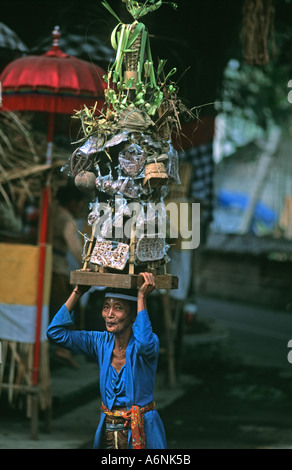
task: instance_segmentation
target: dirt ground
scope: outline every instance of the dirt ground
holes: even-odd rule
[[[184,348],[181,364],[181,373],[194,374],[197,380],[195,385],[189,389],[183,399],[175,402],[160,414],[166,429],[169,449],[269,449],[292,448],[292,424],[291,420],[292,404],[292,376],[272,368],[247,366],[241,363],[224,344],[206,344],[191,348]]]

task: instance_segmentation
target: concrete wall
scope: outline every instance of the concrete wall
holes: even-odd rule
[[[273,259],[271,255],[263,254],[254,255],[244,251],[239,253],[210,249],[206,247],[198,251],[196,258],[196,285],[198,294],[202,295],[211,296],[265,306],[278,309],[292,310],[292,261],[286,256],[280,261],[280,255]]]

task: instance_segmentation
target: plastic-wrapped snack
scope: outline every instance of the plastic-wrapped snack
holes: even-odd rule
[[[164,234],[165,237],[166,235],[168,220],[168,218],[165,205],[161,197],[160,202],[155,204],[150,201],[147,204],[147,212],[146,216],[147,228],[147,233],[153,236],[157,233]]]
[[[115,200],[115,210],[114,215],[113,226],[118,227],[122,227],[123,225],[123,217],[126,216],[130,216],[131,212],[127,204],[127,200],[121,197],[116,197]]]
[[[151,231],[155,232],[156,213],[155,209],[155,205],[153,202],[149,201],[147,204],[147,212],[146,217],[148,229],[152,226],[152,230]]]
[[[143,232],[144,230],[145,225],[147,222],[147,221],[144,208],[144,203],[140,203],[141,209],[137,217],[136,223],[136,227],[137,231]]]
[[[144,262],[149,261],[149,262],[159,260],[165,256],[166,252],[166,247],[165,240],[162,235],[160,238],[159,235],[155,237],[151,237],[143,236],[138,240],[136,248],[136,254],[137,258],[140,262]]]
[[[100,204],[96,201],[95,203],[91,203],[89,204],[89,208],[91,211],[88,216],[88,224],[91,225],[92,225],[100,219]]]
[[[120,177],[117,180],[113,181],[112,186],[112,190],[114,193],[115,194],[119,194],[123,195],[123,193],[121,191],[121,187],[122,189],[124,184],[125,185],[126,183],[124,178]]]
[[[112,137],[105,143],[103,148],[107,148],[112,147],[121,143],[128,140],[128,132],[126,131],[124,131],[120,133],[115,135]]]
[[[146,134],[142,134],[141,136],[142,138],[140,142],[141,145],[154,148],[158,151],[162,150],[161,149],[161,142],[157,141],[154,141],[151,135]]]
[[[156,221],[158,228],[158,230],[159,232],[164,231],[165,234],[166,232],[166,227],[168,218],[164,202],[161,201],[160,203],[156,204],[156,209],[157,207],[156,214]]]
[[[112,238],[113,231],[112,233],[112,231],[113,223],[111,213],[103,223],[101,229],[101,236],[104,238]]]
[[[121,243],[114,241],[107,241],[102,239],[98,239],[92,252],[90,260],[91,264],[96,264],[100,266],[108,267],[120,270],[123,270],[125,267],[129,257],[129,245]]]
[[[113,180],[110,174],[106,176],[102,177],[101,186],[101,190],[106,193],[111,195],[115,194],[115,192],[113,186],[114,181]]]
[[[109,203],[101,202],[99,202],[98,199],[94,200],[96,201],[89,204],[89,208],[90,212],[88,216],[88,224],[90,225],[97,224],[101,217],[102,215],[105,219],[106,216],[110,216],[112,212],[112,211],[111,207]]]
[[[173,183],[181,184],[178,168],[179,169],[178,153],[174,148],[170,141],[169,142],[169,148],[168,155],[169,159],[167,164],[166,165],[166,169],[170,182],[175,182]]]
[[[118,156],[120,167],[125,174],[133,178],[140,178],[144,177],[143,170],[144,165],[145,161],[145,153],[143,149],[138,144],[132,143],[127,149],[119,153],[119,158]]]
[[[121,194],[123,194],[131,198],[135,198],[138,197],[139,193],[139,189],[132,178],[126,178],[124,181],[124,182],[120,189]]]
[[[91,135],[87,140],[78,150],[78,153],[82,153],[87,156],[90,155],[100,152],[103,148],[104,141],[104,137],[103,136],[99,136]]]
[[[123,193],[125,194],[125,195],[132,198],[136,198],[149,194],[150,191],[151,193],[151,188],[143,188],[141,183],[135,183],[133,189],[131,188]]]
[[[111,219],[112,211],[110,204],[102,202],[101,203],[95,202],[97,203],[92,204],[91,211],[88,217],[88,224],[92,226],[92,233],[95,238],[101,237],[101,231],[104,224],[108,219]],[[104,228],[105,233],[110,233],[111,226],[109,221]]]
[[[117,243],[117,247],[113,249],[110,258],[110,264],[112,268],[117,269],[124,269],[125,266],[129,256],[129,245],[122,243]]]
[[[91,169],[94,165],[95,155],[103,149],[104,137],[102,136],[90,136],[84,144],[76,149],[72,154],[67,165],[64,168],[68,175],[76,177],[75,176],[82,171],[87,171]]]
[[[113,195],[115,194],[115,189],[114,191],[113,185],[114,181],[112,176],[112,172],[110,164],[107,165],[109,171],[107,175],[103,176],[99,175],[96,180],[96,188],[108,194]]]
[[[103,189],[101,189],[102,187],[102,177],[98,163],[97,165],[96,163],[95,168],[97,172],[97,175],[95,183],[96,189],[100,191]]]
[[[114,192],[114,193],[123,195],[124,196],[131,198],[136,198],[140,196],[143,192],[142,188],[140,184],[136,184],[132,178],[128,177],[120,177],[112,184],[112,188]]]

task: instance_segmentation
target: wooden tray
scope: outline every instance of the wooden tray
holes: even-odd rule
[[[81,270],[77,270],[75,271],[71,271],[70,276],[70,283],[73,284],[96,286],[114,287],[128,289],[139,288],[143,283],[143,276],[136,274],[122,274],[93,272]],[[178,277],[167,274],[155,275],[155,283],[157,289],[178,289]]]

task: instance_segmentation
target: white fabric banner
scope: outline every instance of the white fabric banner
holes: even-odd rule
[[[25,343],[35,343],[36,321],[36,313],[37,309],[36,306],[31,306],[0,303],[0,339],[20,342]],[[40,341],[44,341],[47,340],[46,331],[48,326],[49,316],[49,310],[48,305],[43,306],[42,315],[41,330]]]

